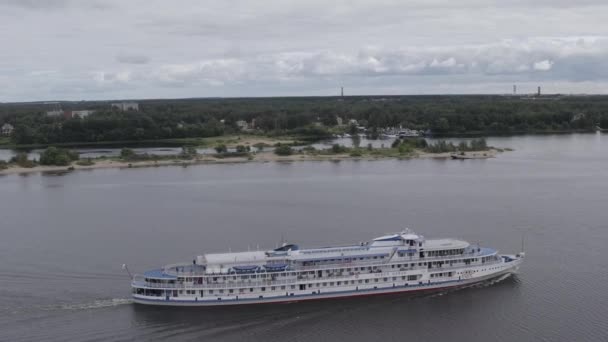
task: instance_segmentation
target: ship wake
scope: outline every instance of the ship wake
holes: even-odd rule
[[[91,302],[80,303],[68,304],[61,305],[61,309],[68,310],[89,310],[103,308],[114,307],[123,305],[132,304],[134,300],[126,298],[113,298],[111,299],[95,300]]]

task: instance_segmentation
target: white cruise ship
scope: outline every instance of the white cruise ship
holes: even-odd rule
[[[136,303],[158,305],[189,306],[209,306],[288,302],[434,290],[461,287],[516,272],[524,257],[524,253],[510,255],[498,254],[496,250],[471,244],[463,240],[451,239],[427,239],[409,231],[379,237],[367,242],[354,245],[303,249],[293,244],[286,244],[273,250],[198,255],[192,262],[170,265],[132,277],[132,297]]]

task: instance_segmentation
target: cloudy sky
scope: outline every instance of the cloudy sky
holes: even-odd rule
[[[546,93],[608,93],[608,0],[458,0],[376,0],[372,1],[310,0],[301,1],[275,0],[240,1],[236,0],[0,0],[0,101],[81,100],[128,98],[147,98],[320,95],[337,95],[342,84],[347,94],[421,94],[508,93],[516,83],[520,93],[533,92],[539,84]]]

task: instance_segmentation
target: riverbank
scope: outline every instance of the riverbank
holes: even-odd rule
[[[232,134],[212,137],[198,138],[185,138],[167,139],[145,140],[112,141],[94,142],[76,142],[64,143],[42,144],[15,144],[5,137],[0,140],[0,149],[30,150],[35,149],[43,149],[52,146],[64,148],[86,148],[139,147],[180,147],[184,146],[207,147],[213,147],[219,144],[223,144],[230,148],[240,145],[249,146],[253,147],[257,145],[261,145],[272,146],[278,143],[283,144],[294,144],[307,137],[285,136],[270,136],[254,134]]]
[[[193,165],[216,164],[251,163],[314,161],[331,161],[354,160],[370,161],[392,159],[451,159],[452,152],[438,153],[431,153],[420,150],[416,150],[404,156],[386,155],[371,155],[353,156],[347,153],[333,154],[315,154],[299,153],[286,156],[279,156],[271,152],[262,152],[252,153],[247,156],[231,157],[217,157],[210,155],[198,155],[192,159],[166,159],[160,160],[126,161],[115,158],[107,158],[95,160],[93,165],[79,165],[75,162],[68,166],[44,166],[40,165],[30,168],[21,167],[12,165],[5,169],[0,171],[0,175],[19,174],[67,172],[77,170],[89,170],[111,168],[135,168],[169,166],[180,166],[185,167]],[[464,152],[463,156],[470,157],[467,159],[484,159],[493,158],[504,150],[492,148],[485,151],[474,151]]]

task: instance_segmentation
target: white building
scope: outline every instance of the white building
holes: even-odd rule
[[[236,124],[239,129],[245,131],[243,130],[248,130],[249,126],[247,122],[244,120],[238,120],[240,121],[236,121]]]
[[[92,110],[78,110],[76,111],[72,111],[72,117],[76,117],[77,116],[81,118],[84,118],[94,113],[94,111]]]
[[[5,123],[1,128],[1,134],[4,136],[9,136],[13,133],[14,127],[14,126],[8,123]]]
[[[134,102],[122,102],[118,103],[112,103],[110,107],[115,108],[121,111],[138,111],[139,107],[138,103]]]

